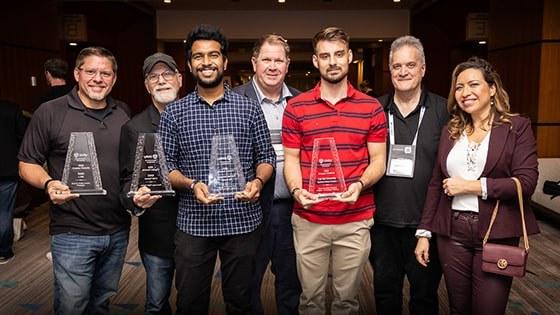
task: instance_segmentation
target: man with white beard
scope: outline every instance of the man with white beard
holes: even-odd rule
[[[179,90],[182,85],[182,78],[175,61],[171,56],[161,53],[155,53],[145,59],[143,67],[144,83],[146,88],[152,99],[152,104],[125,124],[121,130],[119,157],[122,189],[121,200],[126,209],[132,214],[139,217],[139,237],[138,244],[143,264],[146,270],[146,291],[145,314],[171,314],[169,298],[175,267],[173,258],[174,250],[174,235],[176,227],[177,205],[176,198],[145,194],[150,189],[144,186],[140,187],[132,198],[128,198],[127,194],[130,190],[131,176],[133,172],[136,146],[139,133],[154,133],[158,131],[160,115],[167,104],[177,99]]]

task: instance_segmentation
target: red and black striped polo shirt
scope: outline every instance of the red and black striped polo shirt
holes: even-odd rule
[[[308,190],[314,139],[319,138],[331,137],[335,139],[345,180],[347,186],[359,180],[369,163],[369,157],[367,147],[367,142],[385,142],[387,132],[385,115],[382,107],[377,100],[356,90],[348,83],[347,97],[342,99],[334,105],[320,98],[320,82],[316,87],[289,100],[283,117],[282,140],[284,147],[289,148],[300,149],[300,164],[304,189]],[[294,206],[294,212],[311,222],[325,224],[340,224],[368,219],[373,216],[375,208],[373,192],[371,188],[362,193],[356,203],[352,205],[332,200],[323,201],[305,210],[297,201]]]

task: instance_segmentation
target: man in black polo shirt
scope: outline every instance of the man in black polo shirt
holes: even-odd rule
[[[54,314],[109,314],[109,297],[116,294],[128,243],[130,218],[119,202],[120,188],[118,158],[120,127],[128,120],[128,116],[115,100],[108,96],[116,80],[117,63],[112,53],[103,47],[90,47],[84,49],[78,54],[74,71],[77,87],[64,97],[44,103],[33,115],[18,156],[20,172],[23,179],[34,187],[44,188],[53,204],[50,210],[50,230],[54,277]],[[70,192],[69,188],[60,181],[62,175],[71,132],[93,132],[102,184],[107,192],[106,196],[82,196]],[[42,168],[45,161],[48,166],[48,172]]]
[[[139,114],[134,117],[122,127],[121,132],[119,161],[123,186],[121,198],[126,208],[134,215],[139,217],[138,246],[143,264],[146,271],[146,293],[145,314],[172,314],[169,299],[175,268],[173,257],[174,251],[174,236],[176,228],[177,208],[177,199],[173,197],[167,197],[160,199],[161,195],[142,194],[150,190],[146,187],[140,187],[133,198],[128,198],[127,194],[130,190],[135,161],[136,147],[140,133],[154,133],[158,130],[160,119],[160,113],[164,110],[166,105],[176,100],[182,83],[182,76],[179,72],[176,62],[171,56],[161,53],[155,53],[145,59],[143,67],[144,83],[146,88],[152,99],[152,104]]]
[[[421,82],[425,72],[425,59],[423,47],[419,40],[411,36],[403,36],[393,42],[390,50],[389,63],[392,82],[395,90],[393,94],[383,96],[378,99],[384,107],[389,123],[388,159],[386,175],[374,186],[377,210],[372,235],[372,254],[370,258],[374,271],[374,286],[377,314],[401,314],[403,283],[405,274],[410,284],[410,314],[438,314],[438,306],[437,291],[441,275],[436,246],[430,246],[430,264],[426,269],[416,261],[414,251],[417,241],[415,237],[416,228],[419,223],[427,189],[436,157],[441,129],[446,125],[448,118],[445,99],[422,89]]]

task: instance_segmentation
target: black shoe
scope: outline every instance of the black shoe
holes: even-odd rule
[[[14,255],[10,255],[12,256],[0,256],[0,265],[6,264],[10,262],[14,257]]]

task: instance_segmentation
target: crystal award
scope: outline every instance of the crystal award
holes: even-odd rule
[[[309,184],[309,192],[317,195],[319,199],[335,199],[339,197],[341,193],[346,192],[346,185],[334,137],[329,137],[327,138],[318,138],[314,139]]]
[[[214,135],[212,139],[211,153],[209,165],[208,188],[212,198],[220,198],[231,197],[244,190],[245,180],[237,148],[234,137],[231,135]]]
[[[149,195],[175,196],[175,192],[172,188],[169,181],[168,176],[169,171],[166,162],[160,138],[156,133],[139,133],[135,155],[134,166],[130,190],[127,196],[132,197],[140,187],[145,186],[150,189]]]
[[[76,193],[82,195],[105,195],[108,193],[102,187],[102,183],[101,179],[93,134],[92,132],[72,132],[70,136],[69,142],[62,178],[62,182],[69,187],[71,193]]]

